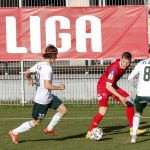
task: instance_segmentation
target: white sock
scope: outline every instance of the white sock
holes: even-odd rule
[[[139,126],[140,120],[141,115],[136,113],[134,116],[133,121],[133,136],[136,136],[137,135],[137,131]]]
[[[16,135],[23,132],[27,131],[34,127],[33,123],[31,122],[33,121],[28,121],[24,123],[18,127],[12,130],[12,132]]]
[[[58,112],[53,116],[53,117],[49,124],[47,128],[48,130],[52,130],[63,117],[63,115]]]

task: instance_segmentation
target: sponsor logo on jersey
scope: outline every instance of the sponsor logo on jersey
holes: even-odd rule
[[[108,79],[112,80],[114,76],[115,72],[115,70],[112,70],[108,76]]]

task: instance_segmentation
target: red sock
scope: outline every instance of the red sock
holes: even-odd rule
[[[126,114],[130,128],[132,128],[133,124],[134,110],[134,106],[129,106],[131,107],[126,107]]]
[[[103,117],[104,116],[99,113],[97,113],[93,118],[92,122],[89,129],[90,132],[93,128],[97,127],[97,126],[102,119]]]

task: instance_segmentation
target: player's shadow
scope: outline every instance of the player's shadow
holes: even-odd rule
[[[150,125],[142,125],[148,122],[141,122],[140,125],[140,129],[146,129],[146,131],[149,127],[150,129]],[[149,136],[150,131],[147,131],[142,134],[138,136]]]
[[[62,141],[70,139],[81,138],[85,137],[85,134],[87,133],[79,133],[81,134],[72,135],[64,137],[59,138],[55,137],[53,138],[49,138],[45,139],[47,138],[42,139],[28,140],[23,140],[18,143],[20,143],[32,141],[47,141],[51,140],[58,141]]]
[[[122,133],[126,133],[128,131],[123,131],[121,130],[125,128],[129,126],[127,125],[120,125],[118,126],[112,126],[104,127],[103,130],[106,136],[107,135],[118,134]]]
[[[148,123],[146,121],[142,121],[141,123],[140,121],[140,125]]]
[[[27,140],[23,140],[18,143],[21,143],[27,142],[40,141],[51,141],[49,140],[58,141],[63,141],[71,139],[82,138],[86,139],[85,138],[86,133],[79,133],[81,134],[72,135],[64,137],[58,138],[48,138],[38,139],[30,140],[32,139]],[[113,138],[104,138],[100,141],[104,141],[112,139]]]
[[[150,141],[150,138],[145,139],[141,140],[140,141],[140,136],[149,137],[150,135],[150,131],[147,131],[142,134],[140,135],[139,136],[136,143],[136,144],[140,143],[138,144],[148,141]],[[140,125],[141,125],[141,129],[146,129],[150,128],[150,125],[142,125],[148,122],[141,122]]]
[[[150,131],[146,131],[140,135],[137,136],[150,136],[149,132],[150,134]]]
[[[125,133],[129,132],[129,130],[127,131],[121,131],[128,127],[128,125],[120,125],[118,126],[112,126],[104,127],[102,128],[104,132],[104,135],[102,139],[100,140],[103,141],[110,140],[113,138],[107,138],[107,135],[111,135],[116,134]],[[61,138],[57,137],[51,138],[35,139],[23,140],[18,143],[21,143],[27,142],[38,141],[52,141],[50,140],[57,141],[64,141],[70,139],[82,138],[86,139],[85,138],[86,133],[79,133],[81,134],[69,135],[71,136],[59,137]],[[149,128],[150,126],[150,125],[146,125],[144,126],[142,125],[148,122],[142,122],[140,123],[142,126],[142,128]],[[146,133],[142,134],[143,136],[149,133],[150,131],[148,132],[144,132]],[[149,140],[150,140],[150,139],[146,139]]]
[[[150,141],[150,138],[142,140],[141,139],[140,141],[138,137],[139,142],[138,140],[136,143],[137,144],[138,143],[142,143],[148,141]]]
[[[140,124],[140,128],[145,129],[146,129],[150,128],[150,125],[143,125],[141,122]]]
[[[106,135],[119,134],[124,133],[128,133],[129,132],[129,128],[128,130],[124,130],[124,128],[128,128],[130,126],[126,125],[120,125],[118,126],[112,126],[104,127],[103,129],[105,134],[106,132]],[[146,125],[144,126],[142,125],[148,123],[146,122],[142,122],[139,124],[143,126],[140,127],[141,129],[148,128],[150,127],[150,125]],[[143,133],[142,135],[144,135]]]
[[[113,139],[114,138],[107,138],[106,139],[105,134],[102,139],[99,141],[105,141]]]

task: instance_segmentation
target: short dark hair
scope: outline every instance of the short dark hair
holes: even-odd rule
[[[150,55],[150,46],[148,52]]]
[[[122,58],[125,58],[129,60],[130,62],[132,59],[132,54],[129,52],[125,52],[122,54]]]
[[[56,58],[57,54],[58,54],[58,50],[54,45],[50,44],[46,47],[45,52],[43,55],[44,58]]]

